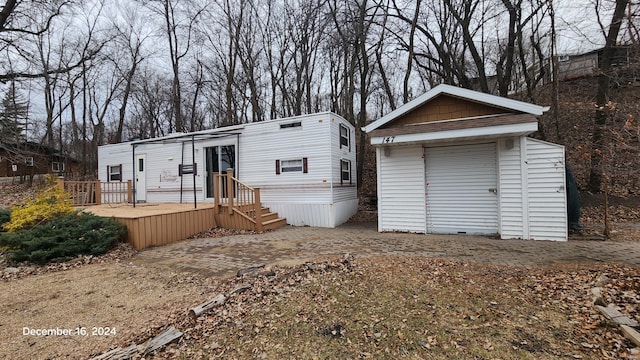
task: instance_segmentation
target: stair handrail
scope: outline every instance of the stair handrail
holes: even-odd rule
[[[215,206],[226,204],[228,208],[229,214],[237,213],[255,224],[255,231],[263,231],[262,216],[262,209],[260,197],[260,189],[252,187],[242,182],[233,176],[233,168],[226,169],[226,174],[214,174],[214,198]],[[231,190],[232,196],[228,196]],[[226,193],[226,198],[222,196]]]

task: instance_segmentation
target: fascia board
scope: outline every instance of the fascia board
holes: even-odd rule
[[[531,122],[529,123],[504,125],[467,129],[463,129],[425,133],[406,134],[393,136],[375,137],[371,138],[371,145],[389,145],[405,143],[425,142],[443,140],[452,140],[468,138],[488,137],[529,134],[538,130],[538,126],[537,122]]]

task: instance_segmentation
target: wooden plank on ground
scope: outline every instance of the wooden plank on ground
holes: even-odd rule
[[[191,317],[195,318],[201,315],[212,308],[222,305],[226,300],[226,296],[223,294],[218,294],[216,297],[210,300],[191,309],[189,313]]]
[[[91,358],[90,360],[120,360],[129,359],[134,356],[137,352],[137,344],[133,344],[128,347],[124,348],[118,348],[114,349],[96,357]]]
[[[172,326],[161,334],[153,338],[142,344],[139,351],[143,354],[147,354],[181,337],[183,333]]]
[[[610,305],[606,307],[598,305],[597,306],[601,313],[602,313],[608,318],[615,323],[619,325],[625,325],[633,327],[637,327],[639,325],[637,321],[626,316],[618,311],[614,306]]]
[[[625,325],[621,325],[621,328],[624,335],[637,346],[640,346],[640,333],[633,328],[629,326]]]

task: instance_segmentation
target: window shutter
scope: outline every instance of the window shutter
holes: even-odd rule
[[[343,145],[342,146],[341,135],[341,130],[342,126],[343,125],[339,124],[338,129],[339,130],[338,133],[338,140],[339,148],[341,149]]]
[[[275,163],[275,164],[276,170],[275,168],[276,175],[279,175],[280,173],[280,160],[276,160]]]
[[[107,164],[106,174],[107,172],[107,182],[110,182],[110,168]]]
[[[351,149],[351,133],[350,129],[347,128],[348,138],[348,150],[350,153]]]
[[[308,162],[306,157],[305,157],[301,160],[303,160],[303,173],[308,173]]]
[[[178,168],[179,172],[179,176],[182,176],[183,174],[182,168],[182,164],[179,164],[179,170]]]
[[[119,181],[122,182],[123,180],[123,171],[122,164],[119,164]]]
[[[193,175],[196,176],[197,176],[197,163],[194,163],[193,166]]]
[[[349,184],[352,185],[353,183],[352,168],[352,164],[350,160],[349,163]]]

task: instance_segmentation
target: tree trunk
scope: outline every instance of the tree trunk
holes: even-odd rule
[[[591,164],[588,187],[591,192],[601,192],[603,174],[604,170],[603,163],[604,147],[606,146],[604,134],[608,115],[608,110],[606,105],[609,100],[609,82],[611,74],[611,63],[618,35],[625,13],[628,0],[617,0],[616,5],[601,59],[596,98],[596,109],[594,117],[594,127],[592,137],[592,147]]]

